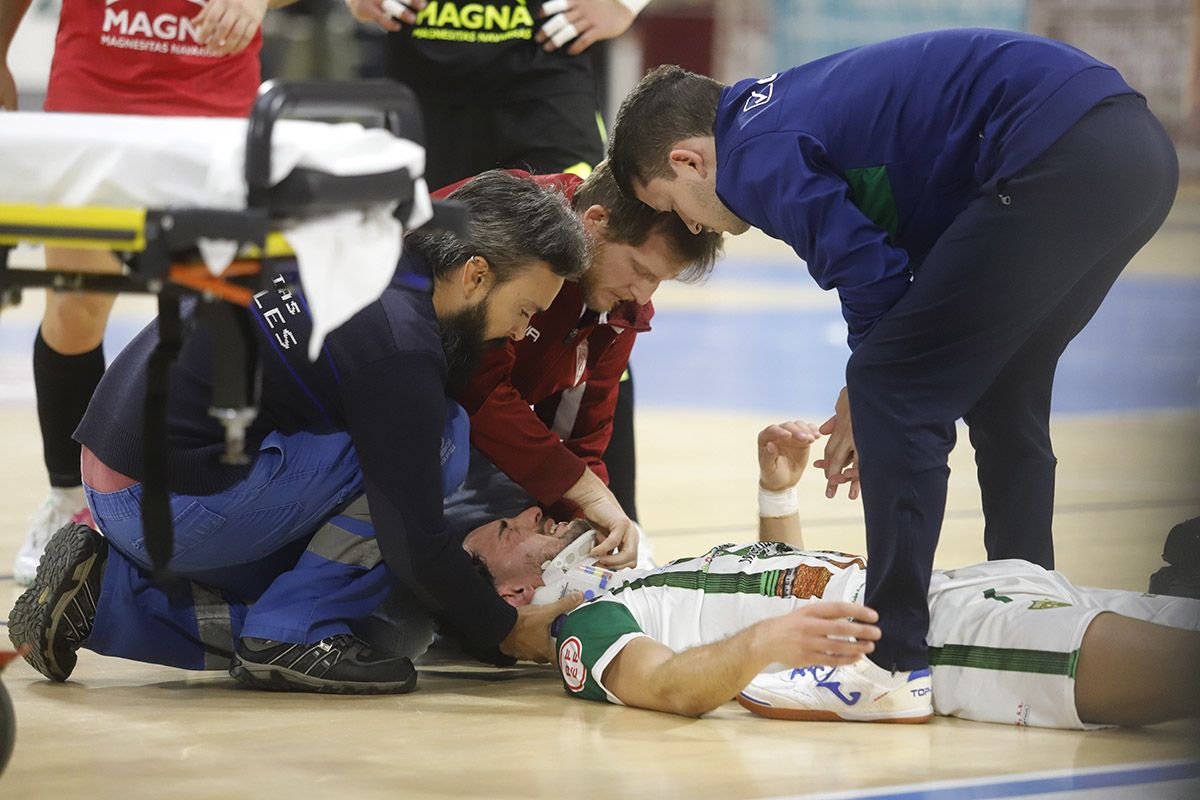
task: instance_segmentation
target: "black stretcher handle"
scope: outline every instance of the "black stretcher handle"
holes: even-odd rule
[[[250,195],[250,205],[255,205],[256,197],[270,189],[272,132],[276,121],[288,115],[316,118],[360,117],[382,118],[385,127],[397,136],[410,140],[423,147],[425,142],[424,124],[415,94],[405,85],[385,79],[362,81],[313,81],[297,82],[273,80],[263,84],[250,114],[246,145],[245,176]]]

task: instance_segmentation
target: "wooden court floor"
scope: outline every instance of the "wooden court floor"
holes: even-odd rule
[[[14,759],[0,782],[0,798],[82,798],[343,797],[347,798],[446,797],[767,798],[885,789],[928,781],[967,780],[1195,758],[1200,723],[1175,723],[1143,729],[1067,732],[991,725],[940,718],[925,726],[788,723],[757,718],[730,703],[699,721],[569,699],[549,666],[525,666],[502,671],[446,662],[424,666],[417,692],[407,696],[366,698],[268,694],[239,689],[225,673],[192,673],[83,654],[71,682],[51,685],[20,661],[3,674],[19,719]],[[1059,461],[1055,532],[1061,570],[1078,583],[1142,591],[1159,563],[1162,541],[1172,524],[1200,513],[1200,410],[1194,408],[1057,416],[1054,431]],[[754,434],[773,419],[759,413],[653,407],[638,410],[639,508],[659,561],[700,552],[717,543],[753,539],[755,483]],[[28,403],[0,403],[0,571],[4,576],[45,485],[34,409]],[[969,444],[955,450],[946,520],[937,566],[957,566],[982,560],[982,523]],[[808,546],[861,552],[864,546],[859,505],[845,500],[826,501],[815,478],[801,485]],[[1199,276],[1200,205],[1194,192],[1179,224],[1150,246],[1153,258],[1130,269]],[[0,580],[1,617],[18,594],[11,580]],[[1127,786],[1104,797],[1148,797],[1145,790]],[[664,292],[660,304],[694,295]]]

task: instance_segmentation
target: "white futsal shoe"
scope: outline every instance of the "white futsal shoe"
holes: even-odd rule
[[[853,665],[838,667],[814,666],[758,675],[737,697],[738,704],[757,714],[771,718],[808,721],[840,721],[907,723],[923,723],[933,716],[930,669],[891,673],[863,657]]]
[[[22,586],[30,586],[34,580],[41,557],[51,537],[64,526],[73,522],[96,528],[85,499],[82,487],[68,488],[51,487],[42,505],[32,519],[24,542],[17,553],[13,567],[15,583]]]

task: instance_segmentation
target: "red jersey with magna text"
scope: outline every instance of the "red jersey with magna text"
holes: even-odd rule
[[[205,6],[204,0],[63,0],[45,107],[46,111],[156,115],[215,116],[247,116],[260,83],[259,52],[261,48],[261,30],[244,51],[226,56],[210,55],[198,40],[193,19]]]

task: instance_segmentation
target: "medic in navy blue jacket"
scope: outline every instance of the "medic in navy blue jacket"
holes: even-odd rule
[[[871,568],[865,601],[879,612],[883,637],[869,659],[876,665],[908,674],[928,666],[926,591],[945,504],[947,464],[958,418],[967,420],[977,455],[989,558],[1024,558],[1051,568],[1054,458],[1049,439],[1050,394],[1057,357],[1093,314],[1122,268],[1160,225],[1172,203],[1178,178],[1175,151],[1161,126],[1115,69],[1062,43],[1015,32],[967,29],[918,34],[840,53],[786,71],[726,86],[671,66],[651,71],[622,104],[610,145],[610,162],[621,188],[659,210],[673,210],[692,228],[740,233],[753,226],[791,245],[822,289],[837,289],[849,330],[847,385],[822,433],[830,435],[823,461],[830,498],[844,482],[856,498],[861,478]]]

